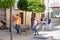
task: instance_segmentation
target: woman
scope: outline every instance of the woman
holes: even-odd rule
[[[38,35],[38,31],[39,27],[38,24],[39,26],[38,21],[38,20],[34,20],[34,28],[35,36],[37,32]]]

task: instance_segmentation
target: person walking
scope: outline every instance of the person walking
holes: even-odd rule
[[[18,35],[21,30],[20,29],[21,19],[17,13],[15,21],[16,27],[16,28],[17,33]]]
[[[46,22],[44,18],[42,21],[42,25],[41,23],[42,27],[42,31],[45,31]]]
[[[34,26],[33,24],[34,28],[33,26],[34,30],[35,35],[38,34],[39,24],[38,25],[38,20],[36,18],[34,21]]]
[[[39,23],[37,23],[37,24],[34,29],[35,29],[34,32],[35,30],[35,35],[36,35],[40,34],[38,33],[39,29]]]

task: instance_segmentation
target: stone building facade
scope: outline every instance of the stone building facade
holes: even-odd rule
[[[56,0],[44,0],[46,6],[46,9],[44,13],[34,13],[33,15],[32,12],[27,12],[27,11],[25,12],[25,11],[18,10],[18,8],[16,8],[16,4],[15,7],[12,8],[12,15],[16,16],[16,14],[19,14],[21,16],[21,19],[22,19],[22,24],[26,25],[25,24],[28,25],[28,24],[31,25],[31,18],[36,17],[40,20],[40,18],[44,17],[48,19],[48,16],[49,16],[49,18],[51,18],[52,22],[60,22],[60,17],[55,17],[55,13],[56,13],[56,15],[60,15],[60,0],[57,1]],[[10,9],[7,9],[5,10],[5,9],[0,9],[0,19],[5,20],[7,24],[7,27],[10,27],[9,23],[10,24]],[[6,13],[5,13],[6,10]],[[49,15],[48,15],[49,12]],[[16,9],[15,8],[16,8]]]
[[[21,24],[26,25],[31,25],[31,21],[33,20],[30,19],[35,19],[32,17],[37,17],[38,19],[38,20],[43,17],[45,16],[43,12],[42,14],[40,13],[34,13],[25,11],[17,10],[13,8],[12,9],[12,16],[16,16],[16,14],[19,14],[21,18]],[[9,28],[10,20],[10,9],[6,9],[6,19],[7,25]],[[41,15],[42,15],[42,16],[41,17]]]

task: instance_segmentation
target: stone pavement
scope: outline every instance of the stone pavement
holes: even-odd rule
[[[39,31],[39,34],[41,34],[36,36],[32,35],[26,38],[26,40],[60,40],[60,23],[54,23],[53,28],[53,30],[51,31],[43,31],[45,32]]]
[[[13,33],[13,40],[60,40],[60,23],[55,23],[54,25],[54,29],[51,31],[43,31],[45,32],[39,31],[39,35],[37,35],[35,36],[33,32],[29,32],[27,35],[24,33],[21,34],[23,35],[18,34],[17,35],[15,30]],[[11,38],[10,39],[10,34],[8,30],[3,30],[5,31],[0,30],[0,40],[10,40]]]
[[[27,33],[27,34],[23,32],[20,36],[20,34],[16,34],[16,30],[15,32],[13,32],[12,36],[13,34],[13,40],[25,40],[25,36],[26,37],[32,34],[32,32]],[[4,31],[0,30],[0,40],[10,40],[11,38],[9,30],[2,30]]]

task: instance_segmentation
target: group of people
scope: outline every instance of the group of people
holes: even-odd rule
[[[40,25],[41,24],[42,31],[44,31],[46,26],[46,19],[43,18],[43,20],[42,18],[40,23],[38,19],[34,19],[33,25],[33,29],[35,33],[35,35],[40,33],[38,33]],[[12,21],[15,23],[15,27],[18,35],[20,31],[20,29],[21,19],[19,15],[17,13],[16,17],[12,17]],[[48,23],[50,29],[51,27],[51,19],[48,19]]]
[[[38,33],[39,29],[41,23],[41,27],[42,31],[45,31],[46,25],[47,27],[46,23],[46,19],[43,18],[43,20],[42,18],[40,23],[38,20],[39,19],[35,19],[33,24],[33,28],[35,33],[35,35],[38,34],[40,33]],[[51,19],[48,19],[48,25],[50,26],[48,26],[51,30]]]

